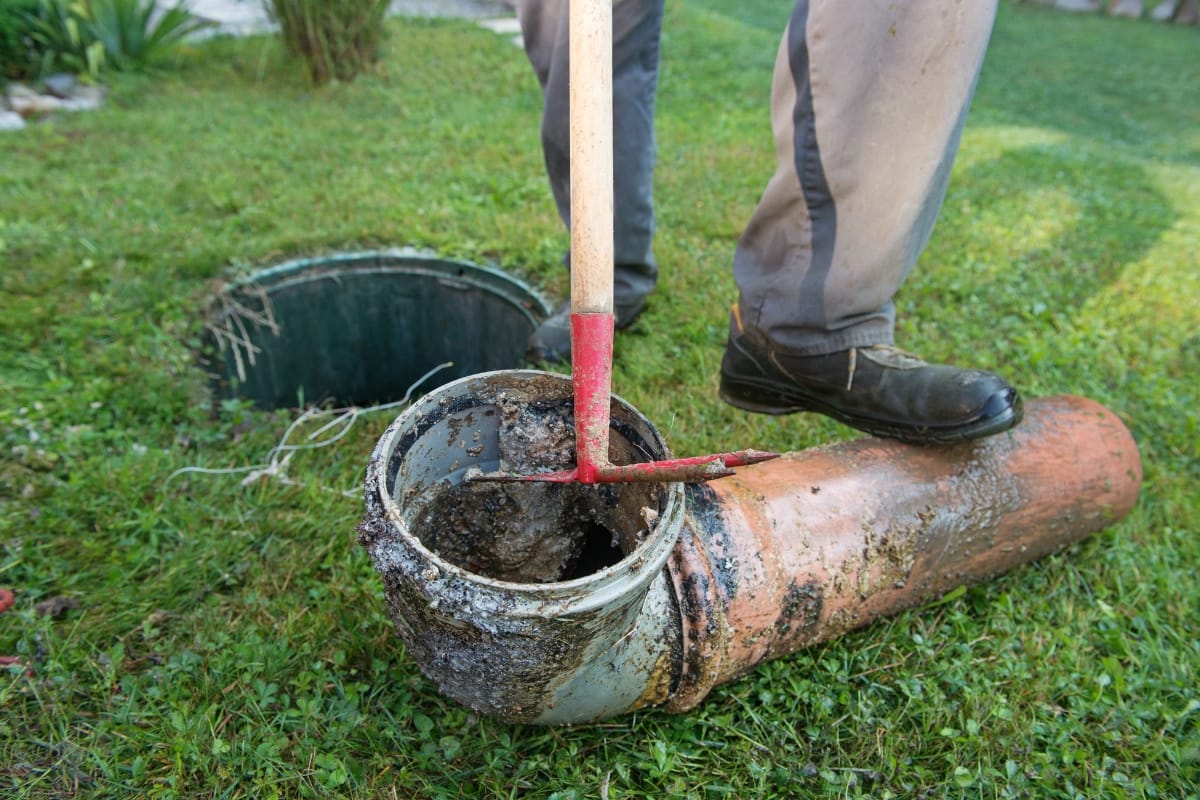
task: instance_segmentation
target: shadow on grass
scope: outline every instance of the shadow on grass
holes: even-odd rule
[[[963,323],[974,329],[995,329],[997,315],[1014,314],[1021,319],[1069,312],[1118,279],[1126,267],[1141,260],[1178,218],[1178,213],[1139,163],[1109,160],[1100,165],[1084,150],[1064,145],[1016,148],[973,164],[955,176],[932,242],[916,275],[925,292],[936,292],[936,301],[950,308],[962,303]],[[985,303],[965,303],[969,298],[987,298]],[[1014,217],[1024,224],[1014,228]]]

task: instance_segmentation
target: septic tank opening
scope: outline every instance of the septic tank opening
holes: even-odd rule
[[[206,323],[207,365],[217,397],[246,399],[263,408],[288,408],[308,405],[365,406],[399,400],[426,373],[444,362],[454,362],[418,387],[422,393],[465,375],[520,366],[529,335],[551,309],[530,287],[497,269],[408,251],[385,251],[336,255],[292,261],[259,272],[233,284],[214,299]]]

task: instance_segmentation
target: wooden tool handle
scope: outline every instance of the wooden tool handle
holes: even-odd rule
[[[569,0],[569,76],[571,203],[571,309],[573,313],[613,313],[614,233],[612,59],[612,0]]]

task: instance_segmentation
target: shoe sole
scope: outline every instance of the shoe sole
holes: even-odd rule
[[[1023,409],[1019,398],[1000,413],[965,425],[943,428],[895,424],[849,414],[814,398],[800,398],[794,395],[785,395],[771,387],[750,381],[734,380],[722,375],[719,391],[720,398],[729,405],[749,412],[773,415],[783,415],[801,412],[816,412],[871,435],[918,444],[950,444],[978,439],[1000,433],[1013,427],[1023,419]],[[747,392],[760,398],[766,395],[774,398],[777,402],[769,403],[747,398]]]

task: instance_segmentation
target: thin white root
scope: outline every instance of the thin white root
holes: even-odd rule
[[[303,482],[291,478],[286,471],[295,452],[318,449],[332,445],[346,436],[360,416],[397,408],[408,404],[414,391],[437,372],[453,366],[453,362],[445,362],[429,370],[412,384],[400,400],[367,407],[351,407],[335,409],[306,408],[286,429],[278,442],[268,453],[264,463],[242,467],[216,468],[189,466],[175,470],[162,482],[164,486],[178,476],[186,474],[226,475],[247,474],[240,482],[242,486],[249,486],[263,479],[271,479],[290,486],[304,486]],[[303,424],[327,417],[333,417],[306,436],[303,442],[294,444],[290,441]],[[339,490],[328,487],[320,487],[324,490],[352,498],[358,493],[358,489]]]

